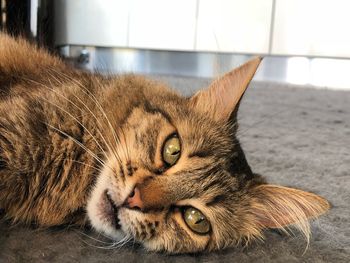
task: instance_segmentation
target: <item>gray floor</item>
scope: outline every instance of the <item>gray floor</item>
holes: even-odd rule
[[[239,134],[250,163],[255,171],[264,175],[273,183],[296,187],[321,194],[329,200],[333,206],[329,213],[312,224],[313,234],[309,247],[305,252],[306,244],[301,235],[287,236],[267,231],[265,243],[257,242],[246,248],[240,247],[210,254],[167,256],[162,254],[148,253],[136,245],[130,244],[126,247],[117,249],[97,248],[100,244],[76,229],[52,229],[48,231],[32,230],[18,226],[10,228],[4,223],[0,224],[0,262],[153,262],[324,262],[349,262],[350,256],[350,114],[350,92],[308,89],[291,86],[282,86],[264,82],[256,82],[251,85],[244,98],[239,115],[241,125]],[[176,87],[182,89],[185,94],[190,94],[196,89],[207,85],[208,81],[188,78],[162,77],[163,80],[171,83]],[[84,232],[90,235],[96,237],[92,232]]]

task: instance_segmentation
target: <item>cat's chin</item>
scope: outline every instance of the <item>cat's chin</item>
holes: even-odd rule
[[[89,220],[92,226],[96,231],[104,234],[115,240],[119,240],[125,237],[125,233],[120,229],[122,228],[118,214],[119,210],[113,201],[103,180],[100,180],[93,190],[87,204],[86,208]]]
[[[118,217],[118,208],[114,204],[107,192],[107,190],[103,191],[105,192],[100,193],[96,193],[92,197],[90,201],[88,202],[87,211],[90,222],[92,226],[97,232],[101,232],[116,240],[122,239],[125,235],[121,229],[120,221]]]

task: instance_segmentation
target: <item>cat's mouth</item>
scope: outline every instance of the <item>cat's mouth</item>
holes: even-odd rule
[[[111,197],[108,193],[106,190],[103,197],[105,205],[104,210],[106,216],[110,222],[115,228],[116,229],[121,229],[120,221],[118,217],[118,208],[115,204]]]

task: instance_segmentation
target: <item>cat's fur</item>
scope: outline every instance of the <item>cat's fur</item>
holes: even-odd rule
[[[162,250],[173,253],[184,252],[208,251],[236,245],[240,242],[262,237],[263,230],[267,228],[285,228],[294,223],[308,238],[309,226],[307,219],[323,214],[329,207],[328,202],[317,195],[294,189],[266,184],[262,178],[251,171],[236,136],[237,125],[236,118],[239,102],[260,61],[258,57],[217,80],[206,90],[201,91],[190,98],[184,98],[164,85],[138,76],[129,75],[116,77],[109,77],[77,71],[59,60],[19,39],[15,40],[4,34],[0,35],[0,207],[5,211],[5,217],[15,222],[34,223],[40,226],[51,226],[65,224],[91,224],[97,230],[117,239],[129,237],[141,243],[150,250]],[[192,206],[200,210],[211,222],[211,231],[204,235],[195,234],[185,224],[180,212],[182,206]],[[181,157],[173,167],[166,167],[161,157],[162,146],[166,138],[176,132],[181,140]]]

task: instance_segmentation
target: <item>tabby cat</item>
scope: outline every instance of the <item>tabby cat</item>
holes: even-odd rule
[[[328,210],[330,204],[324,199],[314,194],[295,189],[267,184],[262,177],[252,172],[237,138],[237,111],[242,96],[262,59],[255,58],[213,82],[210,87],[188,98],[181,96],[164,85],[135,75],[107,76],[82,72],[68,66],[58,59],[20,39],[15,39],[0,33],[0,207],[4,212],[4,218],[13,221],[47,227],[65,224],[90,225],[97,231],[117,240],[131,238],[150,250],[175,253],[217,250],[261,237],[266,228],[287,228],[295,224],[308,238],[310,233],[308,219],[316,217]]]

